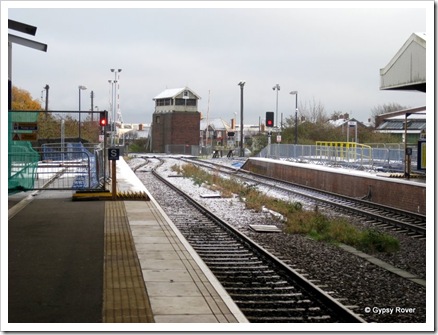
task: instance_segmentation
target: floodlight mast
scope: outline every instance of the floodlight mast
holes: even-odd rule
[[[117,109],[117,115],[119,115],[120,111],[119,107],[120,103],[119,96],[119,90],[120,86],[119,82],[120,80],[120,76],[121,75],[117,76],[117,73],[121,73],[122,69],[117,69],[113,68],[109,70],[114,73],[114,87],[111,100],[112,100],[112,107],[111,114],[112,112],[111,140],[111,144],[114,145],[115,144],[116,130],[117,132],[116,125],[116,107]]]
[[[237,84],[240,86],[241,93],[240,104],[241,123],[240,130],[240,157],[244,157],[243,140],[244,140],[243,131],[244,126],[243,117],[243,91],[245,83],[245,81],[241,81]]]
[[[79,142],[81,142],[81,90],[86,90],[87,88],[85,86],[81,85],[78,86],[79,92],[79,129],[78,134],[79,138]]]
[[[298,123],[298,117],[297,119],[298,112],[297,103],[298,91],[291,91],[290,94],[296,96],[295,110],[295,144],[297,144],[298,136],[298,127],[297,129]]]
[[[276,109],[275,122],[275,126],[278,127],[278,92],[280,89],[280,88],[279,84],[277,84],[272,88],[275,92],[276,89]]]

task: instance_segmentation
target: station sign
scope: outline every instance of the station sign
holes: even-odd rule
[[[120,153],[120,149],[116,148],[109,148],[108,151],[108,160],[114,160],[112,161],[119,160]]]
[[[420,170],[426,170],[426,141],[424,140],[420,140],[419,142],[418,140],[418,145],[417,150],[418,148],[417,155],[417,169]]]
[[[37,131],[38,129],[38,127],[37,122],[14,122],[13,125],[13,130],[16,131]]]
[[[15,141],[36,141],[38,137],[37,134],[38,133],[13,133],[12,136],[12,140]]]

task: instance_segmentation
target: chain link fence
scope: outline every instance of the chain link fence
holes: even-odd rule
[[[404,146],[398,145],[366,148],[353,146],[342,150],[342,154],[334,148],[326,148],[321,151],[321,146],[313,145],[275,144],[271,144],[264,148],[257,156],[258,157],[313,162],[321,164],[335,164],[354,167],[365,168],[377,168],[383,170],[387,169],[390,170],[404,171],[405,157],[405,151]],[[416,146],[409,146],[412,150],[411,161],[411,166],[414,171],[417,167],[416,164],[418,151]]]

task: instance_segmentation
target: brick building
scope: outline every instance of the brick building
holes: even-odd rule
[[[153,114],[151,128],[151,144],[152,152],[159,153],[195,154],[199,149],[200,114],[198,110],[198,100],[201,98],[189,88],[185,88],[167,89],[154,98],[155,104],[155,110]]]

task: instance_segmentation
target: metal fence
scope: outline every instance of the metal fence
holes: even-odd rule
[[[33,188],[37,168],[38,168],[39,155],[32,147],[29,142],[17,142],[13,147],[13,152],[9,151],[8,166],[8,189],[11,190],[28,189]]]
[[[10,192],[17,190],[33,190],[42,189],[65,190],[90,190],[103,188],[105,176],[104,169],[104,155],[102,146],[99,144],[91,144],[85,145],[81,143],[57,143],[45,144],[40,147],[33,148],[28,144],[28,150],[16,150],[24,144],[14,143],[11,147],[15,149],[9,152],[9,162],[10,170],[8,186]]]
[[[165,145],[165,153],[168,154],[179,154],[186,155],[199,156],[200,154],[200,147],[197,145],[179,145],[175,144],[173,145]]]
[[[277,144],[271,144],[264,148],[256,157],[261,157],[279,159],[288,159],[298,161],[310,161],[320,163],[327,163],[358,167],[371,167],[384,169],[403,170],[405,161],[405,153],[404,146],[393,146],[373,148],[358,146],[343,147],[341,156],[338,151],[337,153],[335,148],[326,148],[321,151],[321,146],[313,145]],[[412,150],[411,161],[412,170],[416,170],[416,166],[418,150],[416,146],[409,146]]]

